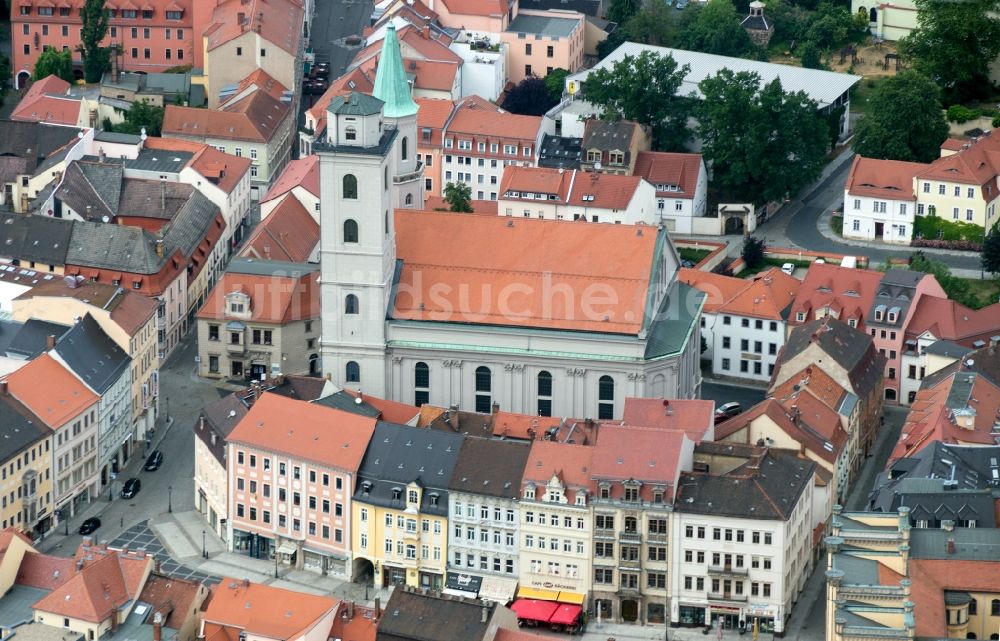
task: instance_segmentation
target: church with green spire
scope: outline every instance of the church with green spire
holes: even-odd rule
[[[390,21],[387,27],[379,60],[372,95],[384,102],[384,116],[389,119],[397,119],[411,116],[415,117],[419,107],[412,98],[412,90],[405,74],[399,43],[394,24]]]

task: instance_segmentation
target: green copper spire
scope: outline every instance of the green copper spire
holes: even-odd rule
[[[399,45],[394,24],[390,20],[385,34],[372,95],[384,102],[384,117],[391,118],[398,118],[415,115],[418,110],[418,105],[412,99],[410,87],[403,69],[403,64]]]

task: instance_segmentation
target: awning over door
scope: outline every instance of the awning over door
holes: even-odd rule
[[[498,577],[483,577],[479,592],[479,598],[492,601],[502,605],[511,601],[515,596],[517,585],[517,580]]]

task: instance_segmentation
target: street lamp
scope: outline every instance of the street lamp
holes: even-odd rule
[[[202,554],[203,558],[207,559],[208,558],[206,542],[206,532],[203,528],[202,532],[203,542],[203,550]]]
[[[275,565],[274,576],[276,579],[279,578],[278,569],[278,550],[279,544],[278,546],[279,540],[276,536],[274,542],[275,548],[274,553]]]
[[[168,513],[172,513],[172,486],[168,486]]]

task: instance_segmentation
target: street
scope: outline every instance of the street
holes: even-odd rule
[[[373,6],[372,0],[317,0],[310,37],[310,45],[316,55],[316,60],[330,62],[331,80],[341,76],[361,46],[348,46],[344,40],[351,35],[360,35],[363,28],[369,24]],[[301,103],[303,111],[309,109],[320,95],[304,95]]]
[[[766,394],[766,389],[739,385],[728,384],[722,381],[704,378],[701,387],[701,398],[714,400],[717,407],[725,403],[734,401],[740,403],[744,411],[762,401]]]

